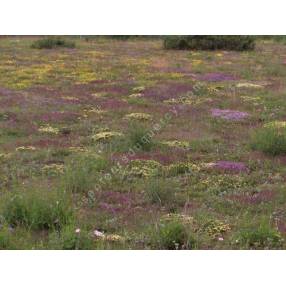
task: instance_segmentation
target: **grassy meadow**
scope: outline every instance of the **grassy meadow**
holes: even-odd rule
[[[165,50],[161,38],[120,39],[104,37],[62,37],[75,44],[49,49],[41,49],[32,45],[38,37],[0,37],[0,249],[286,249],[286,43],[270,38],[257,39],[254,51],[235,51]]]

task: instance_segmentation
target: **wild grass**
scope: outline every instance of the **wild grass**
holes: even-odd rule
[[[150,131],[145,125],[133,123],[129,127],[127,135],[127,139],[130,147],[136,149],[138,149],[144,151],[149,151],[155,146],[155,142],[153,136],[148,134],[150,134]]]
[[[90,190],[94,188],[99,176],[100,176],[100,171],[104,170],[107,167],[108,163],[105,159],[99,156],[92,154],[87,155],[77,155],[71,158],[67,164],[64,173],[62,177],[62,186],[67,192],[76,193],[85,193]]]
[[[275,155],[286,154],[286,128],[267,127],[263,127],[255,132],[252,137],[251,145],[252,149],[264,152],[264,153],[275,156]]]
[[[66,195],[57,190],[35,189],[30,189],[26,190],[18,190],[5,193],[2,199],[0,209],[0,213],[5,223],[6,223],[14,227],[22,226],[33,230],[56,229],[60,229],[66,224],[72,221],[74,214],[69,196]]]
[[[179,188],[178,184],[170,180],[169,180],[162,178],[153,178],[145,182],[145,192],[147,200],[151,202],[152,203],[170,207],[176,205],[176,193],[178,192]]]
[[[93,239],[92,236],[87,230],[83,229],[79,229],[73,224],[65,226],[61,231],[54,232],[49,235],[48,244],[48,249],[63,250],[85,250],[94,249],[95,245],[94,237]]]
[[[274,229],[272,228],[268,225],[264,223],[258,227],[257,228],[253,227],[245,229],[242,229],[239,233],[237,237],[237,241],[240,245],[242,247],[246,249],[280,249],[283,243],[283,239],[281,235]]]
[[[71,41],[66,40],[59,37],[49,37],[47,38],[34,41],[31,47],[37,49],[49,49],[61,47],[68,48],[75,48],[75,43]]]
[[[174,221],[160,223],[156,225],[151,235],[151,242],[152,248],[159,249],[177,250],[184,249],[196,249],[197,243],[195,236],[189,227],[185,226],[185,225],[178,221],[174,220]]]

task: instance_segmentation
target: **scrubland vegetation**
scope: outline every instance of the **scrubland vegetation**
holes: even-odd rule
[[[116,37],[2,37],[0,41],[0,249],[286,249],[286,225],[286,46],[282,37],[230,37],[210,36],[206,38],[188,37]]]

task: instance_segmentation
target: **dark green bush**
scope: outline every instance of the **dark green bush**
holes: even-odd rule
[[[237,241],[241,246],[242,247],[248,249],[277,249],[281,248],[283,241],[283,240],[280,234],[275,230],[271,228],[267,225],[261,225],[261,226],[255,229],[255,228],[244,229],[240,231],[238,237]]]
[[[149,133],[150,130],[145,126],[141,124],[132,123],[129,127],[127,135],[127,138],[129,146],[133,149],[137,149],[140,151],[149,151],[154,147],[156,143],[155,143],[154,139]]]
[[[181,223],[177,221],[171,221],[164,223],[160,224],[155,231],[152,237],[152,246],[157,249],[173,250],[186,249],[192,249],[196,248],[197,242],[193,235],[186,226]]]
[[[176,184],[172,181],[161,178],[153,178],[146,182],[146,185],[145,190],[147,199],[152,203],[157,203],[163,206],[171,207],[175,205],[177,203],[176,198],[176,192],[178,192],[179,188],[177,184]]]
[[[59,232],[61,233],[56,232],[52,233],[49,237],[48,249],[70,250],[87,250],[94,249],[94,239],[89,235],[88,231],[84,230],[80,230],[77,234],[76,229],[76,227],[72,225],[67,225]]]
[[[49,190],[22,190],[5,194],[2,198],[0,209],[0,213],[5,222],[13,227],[20,226],[35,230],[52,229],[59,229],[64,225],[73,219],[73,212],[71,208],[69,197],[63,195],[58,192]]]
[[[269,125],[262,128],[255,132],[252,138],[251,147],[255,150],[261,151],[267,154],[275,156],[275,155],[286,154],[286,128],[277,126],[275,126],[275,122],[273,125]]]
[[[166,36],[164,39],[164,48],[167,49],[190,50],[235,50],[239,51],[248,50],[253,50],[255,46],[255,41],[254,37],[250,36],[226,36],[222,35],[218,36],[213,36]]]
[[[36,40],[31,46],[32,48],[41,49],[50,49],[60,47],[71,48],[75,48],[75,44],[74,42],[65,40],[59,37],[49,37],[44,39]]]
[[[65,171],[62,177],[62,183],[63,189],[68,192],[77,193],[84,193],[94,188],[96,180],[99,175],[99,172],[103,170],[107,167],[107,161],[103,158],[96,156],[97,155],[83,154],[84,155],[79,154],[72,157],[69,162],[67,162],[66,166]]]

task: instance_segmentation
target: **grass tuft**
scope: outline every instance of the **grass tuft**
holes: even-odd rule
[[[270,126],[265,126],[261,129],[255,132],[252,138],[251,147],[255,150],[261,151],[267,154],[273,155],[273,156],[282,154],[286,154],[286,128],[282,127],[282,128],[275,126],[274,126],[268,125]]]
[[[3,196],[0,208],[0,212],[5,222],[13,227],[22,226],[33,230],[54,229],[59,229],[73,219],[73,212],[71,208],[71,203],[69,197],[60,193],[57,191],[45,190],[32,189],[28,190],[24,190],[7,193]]]

